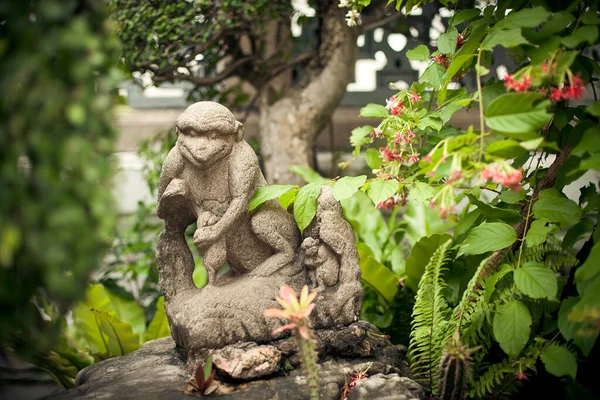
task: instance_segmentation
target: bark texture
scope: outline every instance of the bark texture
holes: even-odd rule
[[[259,100],[261,143],[261,154],[263,158],[266,179],[270,184],[277,183],[302,184],[301,178],[289,171],[289,166],[296,165],[307,167],[312,166],[313,154],[313,142],[318,133],[325,128],[331,115],[345,94],[347,84],[351,81],[358,52],[356,44],[356,32],[347,27],[343,13],[334,1],[323,9],[321,22],[318,53],[306,74],[296,87],[290,89],[282,88],[285,92],[283,97],[273,100],[273,90],[262,90]]]

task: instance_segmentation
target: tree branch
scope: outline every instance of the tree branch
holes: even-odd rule
[[[364,23],[359,27],[359,32],[362,33],[372,30],[385,25],[398,19],[404,16],[399,12],[398,13],[394,13],[384,18],[380,19],[374,19]]]
[[[253,54],[252,56],[243,57],[232,63],[222,71],[213,76],[203,77],[198,77],[192,74],[188,75],[186,74],[174,73],[163,75],[153,77],[153,81],[157,83],[173,80],[181,80],[188,81],[195,84],[197,86],[210,86],[216,84],[229,77],[234,75],[235,72],[243,65],[256,58]]]
[[[288,69],[293,67],[298,64],[309,61],[317,54],[316,50],[308,52],[299,55],[291,59],[286,62],[275,67],[271,71],[268,76],[267,81],[269,81],[276,76]]]

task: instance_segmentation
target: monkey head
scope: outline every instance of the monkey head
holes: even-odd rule
[[[195,103],[187,108],[176,120],[176,125],[178,137],[176,146],[183,157],[193,165],[203,170],[211,167],[217,162],[229,156],[235,143],[243,139],[243,126],[226,107],[214,102],[205,101]]]

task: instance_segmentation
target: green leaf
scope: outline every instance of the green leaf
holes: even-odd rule
[[[495,290],[496,284],[507,274],[514,271],[513,266],[508,264],[503,264],[498,271],[488,278],[486,279],[485,284],[485,292],[484,297],[486,301],[489,301],[491,297]]]
[[[425,183],[420,182],[416,182],[413,186],[408,195],[408,202],[414,202],[423,203],[432,198],[435,194],[435,189],[431,186]]]
[[[125,355],[137,350],[140,346],[139,336],[133,333],[130,325],[121,321],[108,313],[96,310],[92,310],[96,317],[99,323],[100,329],[105,337],[108,349],[108,353],[109,357],[113,357]]]
[[[426,267],[436,249],[449,240],[452,236],[445,234],[435,234],[429,237],[423,237],[413,246],[409,255],[406,261],[405,272],[407,276],[406,283],[409,288],[416,292],[418,289],[418,285]]]
[[[506,303],[498,307],[493,319],[493,331],[495,339],[506,354],[512,357],[516,357],[523,349],[528,342],[531,330],[530,327],[532,323],[531,314],[525,305],[518,300],[512,299]]]
[[[369,134],[373,131],[373,126],[361,126],[363,127],[358,127],[352,130],[350,139],[351,145],[355,147],[357,146],[361,146],[370,142],[370,138],[368,138]]]
[[[110,301],[106,294],[102,285],[96,284],[89,287],[86,293],[86,299],[77,303],[73,310],[73,317],[75,334],[79,340],[78,342],[81,348],[89,349],[93,352],[101,355],[106,358],[109,354],[109,350],[105,339],[96,316],[92,310],[98,310],[108,312],[111,308]]]
[[[364,252],[359,250],[360,266],[362,272],[361,279],[368,284],[383,298],[389,303],[392,303],[395,296],[398,290],[399,281],[397,276],[388,268]]]
[[[548,267],[541,263],[531,261],[526,263],[520,268],[517,269],[514,274],[514,280],[518,289],[526,295],[535,299],[546,298],[550,300],[556,300],[558,285],[555,273]]]
[[[360,112],[360,116],[364,117],[379,118],[384,118],[388,117],[388,113],[387,109],[383,106],[378,104],[369,103],[365,107],[361,108]]]
[[[429,85],[435,90],[439,90],[442,84],[443,80],[443,76],[445,71],[443,66],[438,64],[434,62],[427,68],[419,79],[419,83],[424,83]]]
[[[511,190],[506,190],[500,194],[499,199],[504,202],[510,204],[515,204],[525,199],[525,192],[522,190],[515,192]]]
[[[109,290],[105,289],[106,294],[110,300],[113,311],[117,318],[122,321],[128,323],[131,327],[133,332],[137,334],[141,337],[144,333],[146,329],[146,321],[143,309],[135,300],[129,300],[117,294],[113,293]]]
[[[358,191],[360,187],[364,185],[366,181],[366,175],[362,175],[355,177],[346,176],[348,177],[343,177],[337,181],[333,187],[332,193],[335,199],[339,201],[349,198],[353,195]]]
[[[144,342],[170,336],[170,330],[164,307],[164,296],[162,296],[157,300],[156,307],[156,311],[153,318],[148,326],[148,327],[144,336]]]
[[[379,150],[374,148],[368,148],[365,153],[365,159],[368,166],[372,169],[379,169],[383,161],[381,158]]]
[[[205,382],[208,381],[209,378],[211,374],[213,365],[212,354],[210,354],[207,359],[204,365],[203,370],[204,374]]]
[[[486,148],[486,153],[493,156],[500,157],[508,159],[516,158],[528,152],[521,145],[520,147],[520,143],[512,139],[507,140],[503,140],[490,143]]]
[[[297,165],[289,166],[289,170],[294,173],[301,177],[306,183],[328,183],[329,181],[328,179],[323,177],[311,168]]]
[[[597,261],[600,260],[600,243],[596,242],[592,248],[589,255],[584,262],[575,272],[574,282],[577,284],[578,290],[583,295],[583,291],[579,288],[581,288],[581,284],[596,277],[600,272],[600,262]]]
[[[537,246],[545,242],[547,235],[555,229],[555,226],[551,224],[548,224],[549,221],[545,219],[534,220],[531,225],[526,235],[525,239],[526,247],[532,247]]]
[[[515,47],[522,44],[528,44],[529,42],[522,36],[521,32],[521,28],[514,28],[516,29],[504,30],[493,30],[487,37],[483,44],[483,50],[491,50],[498,45],[500,45],[506,48],[510,48]]]
[[[555,222],[562,226],[569,225],[576,222],[580,219],[582,212],[580,207],[573,201],[569,199],[563,194],[553,188],[549,188],[540,192],[538,200],[533,204],[533,213],[536,219],[545,219],[552,222]]]
[[[298,188],[293,188],[295,189],[290,190],[279,196],[278,201],[281,206],[285,209],[287,210],[289,207],[295,200],[299,190]]]
[[[498,30],[518,28],[522,27],[533,28],[547,21],[548,17],[552,14],[543,7],[539,6],[534,8],[528,8],[518,11],[513,11],[502,20],[495,25],[493,29],[494,31]]]
[[[450,25],[455,26],[467,21],[471,20],[479,16],[481,12],[481,10],[472,8],[473,9],[466,9],[461,11],[456,14],[451,18]]]
[[[541,355],[541,359],[547,371],[552,374],[558,377],[565,376],[569,376],[575,380],[577,372],[577,361],[574,355],[563,347],[553,343],[547,347]]]
[[[417,61],[426,61],[429,59],[430,53],[428,47],[425,45],[420,45],[415,48],[407,51],[406,53],[406,57],[410,60]]]
[[[587,42],[590,44],[594,43],[598,37],[598,26],[581,26],[574,31],[571,35],[566,37],[561,40],[562,44],[568,47],[573,48],[578,46],[582,43]]]
[[[533,106],[533,103],[541,99],[542,95],[535,93],[509,93],[498,97],[491,102],[486,111],[486,125],[495,131],[511,133],[537,132],[549,121],[552,115],[545,110],[549,103],[546,100]]]
[[[587,154],[592,154],[600,152],[600,136],[597,127],[592,127],[585,131],[580,141],[572,151],[572,154],[581,157]]]
[[[394,195],[398,189],[399,185],[398,181],[394,179],[390,180],[385,180],[378,178],[371,181],[367,191],[368,196],[373,202],[376,205],[386,200]]]
[[[515,223],[519,222],[522,218],[520,213],[513,209],[506,209],[493,206],[485,202],[481,201],[471,193],[467,193],[466,195],[470,201],[470,203],[477,206],[481,213],[488,217],[500,219],[504,221],[504,222]]]
[[[561,332],[567,341],[573,339],[573,343],[578,346],[584,355],[587,357],[594,347],[597,338],[599,333],[597,329],[591,331],[581,322],[571,320],[570,316],[574,308],[580,304],[579,297],[569,297],[561,302],[561,306],[558,315],[558,325]]]
[[[439,132],[443,125],[442,120],[439,118],[434,117],[430,116],[427,116],[419,121],[418,126],[419,129],[424,130],[429,127]]]
[[[279,197],[293,188],[298,186],[288,185],[273,185],[269,186],[265,186],[258,188],[254,195],[249,202],[248,211],[252,211],[258,207],[261,204],[269,200]]]
[[[458,32],[456,28],[450,27],[446,32],[439,37],[437,41],[438,49],[442,54],[452,54],[456,49],[457,40],[458,36]]]
[[[321,191],[321,186],[317,183],[310,183],[300,189],[296,198],[294,206],[294,216],[299,228],[301,232],[310,224],[316,213],[318,197]]]
[[[600,117],[600,101],[596,101],[596,102],[590,105],[585,109],[587,113],[597,117]]]
[[[513,244],[517,239],[515,231],[513,227],[504,223],[495,222],[491,223],[484,223],[472,229],[465,240],[460,247],[460,253],[469,254],[480,254],[505,248]]]

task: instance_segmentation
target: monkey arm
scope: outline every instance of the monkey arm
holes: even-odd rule
[[[252,149],[245,141],[241,141],[233,150],[229,159],[230,164],[228,180],[230,193],[232,197],[231,201],[226,211],[223,216],[213,227],[217,236],[221,236],[225,232],[231,228],[239,219],[247,213],[248,203],[256,188],[257,180],[257,175],[260,171],[257,157]]]
[[[169,152],[163,164],[160,176],[157,199],[157,212],[161,218],[160,205],[162,197],[170,182],[182,172],[184,165],[184,160],[176,145]]]

